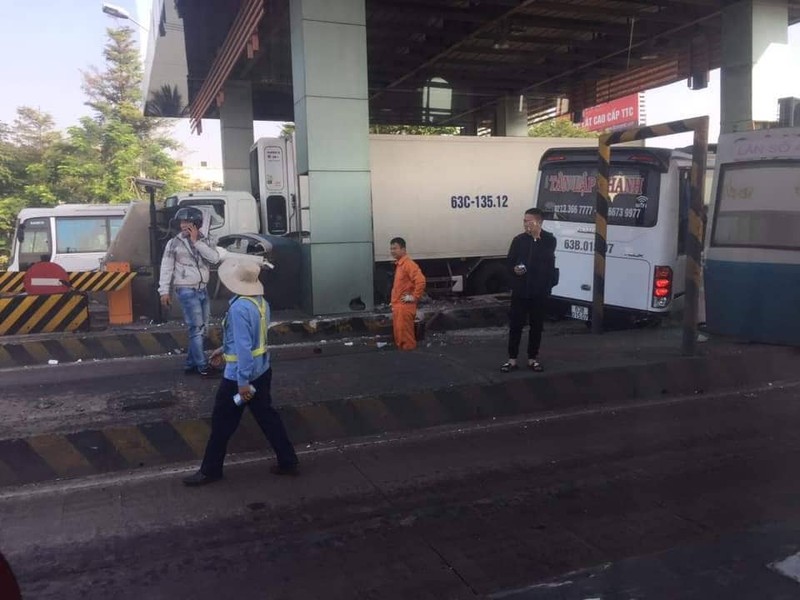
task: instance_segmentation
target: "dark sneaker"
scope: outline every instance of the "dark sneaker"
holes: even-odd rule
[[[195,370],[201,377],[208,378],[213,378],[221,376],[221,371],[210,367],[205,367],[203,368],[199,368]]]
[[[191,487],[197,487],[216,482],[222,479],[222,476],[211,476],[205,475],[202,471],[198,470],[197,472],[183,479],[184,485]]]
[[[270,473],[277,475],[284,475],[295,476],[299,475],[299,467],[297,463],[292,465],[273,465],[270,469]]]

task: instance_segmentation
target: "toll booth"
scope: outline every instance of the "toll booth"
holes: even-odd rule
[[[725,134],[720,136],[709,223],[711,232],[706,236],[705,281],[707,325],[710,332],[734,337],[746,341],[800,346],[800,203],[800,127]]]

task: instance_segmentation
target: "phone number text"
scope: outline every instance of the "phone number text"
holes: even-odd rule
[[[558,205],[554,206],[554,213],[564,215],[579,215],[586,216],[595,214],[595,210],[594,206],[588,205]],[[617,218],[638,219],[642,213],[642,208],[609,207],[608,216],[612,218]]]

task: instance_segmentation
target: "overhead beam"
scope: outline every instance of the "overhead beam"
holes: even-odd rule
[[[679,24],[686,21],[686,14],[677,14],[671,11],[661,11],[657,6],[649,5],[626,8],[617,8],[594,6],[588,6],[581,4],[572,4],[568,6],[570,12],[590,18],[604,19],[608,17],[625,18],[634,18],[638,21],[646,21],[658,23]],[[563,3],[540,1],[531,9],[537,11],[562,11],[566,8]],[[531,10],[525,12],[531,15]]]
[[[525,94],[571,76],[586,69],[594,68],[605,60],[625,53],[628,49],[624,49],[597,58],[593,61],[571,69],[567,69],[561,73],[538,80],[534,83],[519,89],[518,93]],[[675,27],[666,29],[651,39],[635,43],[630,46],[631,50],[639,47],[647,43],[652,43],[661,38],[669,38],[685,30],[696,26],[706,21],[719,17],[721,11],[718,9],[700,18]],[[453,120],[462,118],[467,115],[492,107],[494,103],[487,103],[453,116]]]
[[[441,58],[445,57],[459,48],[465,43],[472,39],[477,33],[486,31],[496,26],[506,18],[515,14],[536,1],[537,0],[522,0],[518,5],[502,12],[490,20],[486,22],[462,40],[451,45],[433,56],[423,63],[412,69],[393,81],[382,91],[372,95],[370,99],[377,97],[383,92],[401,84]]]

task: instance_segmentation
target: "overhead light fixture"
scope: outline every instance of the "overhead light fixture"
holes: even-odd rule
[[[125,20],[129,20],[136,25],[145,31],[148,31],[148,29],[136,21],[127,10],[114,4],[104,3],[102,6],[102,12],[114,18]]]
[[[496,37],[492,47],[497,50],[501,50],[508,49],[510,45],[508,39],[511,32],[510,26],[508,20],[503,20],[496,29]]]

